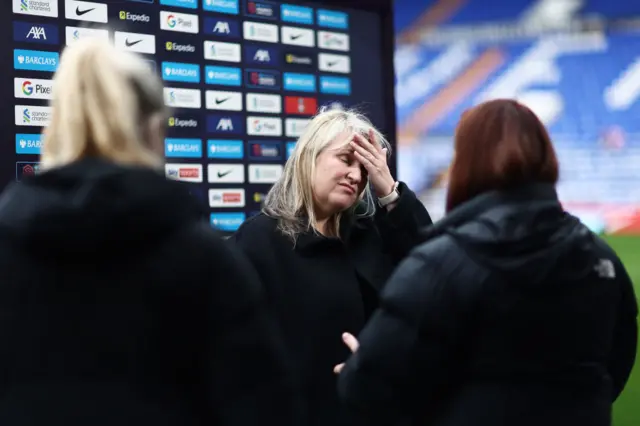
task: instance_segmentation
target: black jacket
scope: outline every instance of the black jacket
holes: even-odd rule
[[[360,335],[360,350],[348,360],[339,380],[339,393],[344,403],[364,417],[384,421],[401,413],[411,413],[415,425],[460,426],[608,426],[612,402],[623,389],[634,362],[637,340],[637,304],[630,279],[615,253],[576,219],[563,211],[552,186],[538,185],[516,191],[487,193],[459,207],[429,230],[425,241],[401,264],[385,288],[380,307]]]
[[[337,399],[336,378],[332,368],[347,359],[349,351],[340,338],[343,332],[358,333],[378,303],[378,293],[397,264],[418,242],[418,230],[432,221],[415,195],[402,183],[400,189],[401,198],[395,208],[389,212],[380,209],[375,217],[357,220],[345,216],[341,226],[341,239],[324,237],[311,232],[299,236],[296,245],[276,229],[277,221],[263,214],[248,219],[232,238],[248,256],[264,283],[270,300],[278,315],[288,346],[294,357],[293,365],[303,394],[306,400],[308,417],[305,426],[329,426],[356,425],[347,416]]]
[[[122,167],[96,160],[88,160],[50,171],[9,188],[0,199],[0,407],[0,424],[13,426],[72,425],[112,426],[143,425],[167,426],[277,424],[300,425],[291,418],[291,389],[287,377],[288,362],[272,320],[265,312],[261,285],[243,255],[227,246],[202,219],[202,213],[180,183],[167,181],[163,176],[147,169]]]

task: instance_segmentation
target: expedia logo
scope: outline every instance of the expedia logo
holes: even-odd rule
[[[194,45],[190,44],[182,44],[170,41],[165,42],[165,47],[166,51],[172,52],[183,53],[194,53],[196,52],[196,48]]]
[[[192,118],[190,119],[182,119],[178,117],[170,117],[168,120],[168,125],[169,127],[180,128],[197,128],[199,124],[197,120]]]
[[[134,22],[138,22],[149,23],[150,21],[150,16],[145,14],[136,14],[125,11],[120,11],[119,16],[120,20]]]
[[[312,67],[315,65],[315,61],[313,57],[307,54],[299,52],[290,52],[285,52],[284,58],[286,63],[290,65],[294,65],[308,67]]]

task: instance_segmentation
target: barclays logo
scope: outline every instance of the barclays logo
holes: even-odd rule
[[[59,53],[57,52],[42,51],[18,49],[14,49],[14,68],[18,70],[28,70],[50,72],[55,72],[57,68],[59,60]]]
[[[221,13],[237,15],[239,14],[239,0],[203,0],[203,8],[205,11]]]

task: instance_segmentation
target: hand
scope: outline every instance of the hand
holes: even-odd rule
[[[376,195],[379,198],[389,195],[393,191],[395,183],[387,164],[387,149],[382,147],[377,143],[373,129],[369,133],[369,140],[359,134],[355,134],[353,139],[349,144],[354,150],[355,157],[365,168],[368,174],[371,184]]]
[[[357,339],[352,334],[344,332],[342,336],[344,343],[348,346],[352,353],[355,353],[359,347],[359,343]],[[344,366],[344,362],[335,366],[333,370],[335,374],[339,374],[342,370]]]

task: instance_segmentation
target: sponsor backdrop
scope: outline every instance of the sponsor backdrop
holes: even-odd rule
[[[283,165],[312,116],[320,106],[337,103],[362,110],[392,139],[395,128],[393,98],[393,72],[391,64],[392,33],[381,31],[391,19],[373,1],[365,8],[356,4],[351,9],[333,5],[345,2],[290,2],[235,0],[130,0],[126,1],[24,0],[6,0],[0,13],[0,35],[10,42],[0,49],[1,62],[0,96],[14,105],[7,109],[0,124],[6,139],[1,152],[0,185],[37,173],[42,129],[50,120],[49,100],[52,92],[52,73],[56,70],[62,49],[84,38],[97,37],[110,40],[117,48],[141,54],[164,80],[164,102],[171,108],[165,150],[167,177],[187,182],[193,193],[211,208],[211,224],[225,231],[233,231],[249,216],[256,213],[270,186],[282,173]]]

